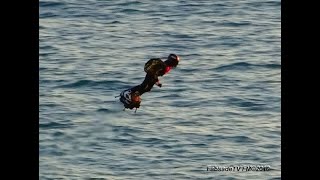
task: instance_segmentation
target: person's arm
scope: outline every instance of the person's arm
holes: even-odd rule
[[[162,87],[162,85],[157,77],[157,80],[155,84],[159,87]]]

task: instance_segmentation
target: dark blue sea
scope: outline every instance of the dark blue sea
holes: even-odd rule
[[[39,0],[39,13],[39,76],[39,179],[135,179],[139,180],[160,179],[166,180],[171,179],[281,179],[281,0],[158,0]],[[142,83],[145,77],[144,64],[151,58],[160,57],[165,59],[171,52],[179,55],[181,60],[178,67],[159,79],[164,85],[160,88],[156,86],[150,92],[143,94],[141,106],[135,114],[133,110],[122,111],[122,106],[114,96],[118,95],[121,91]],[[270,167],[263,170],[259,167]]]

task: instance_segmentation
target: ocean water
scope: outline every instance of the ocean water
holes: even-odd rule
[[[39,76],[39,179],[206,179],[281,179],[281,9],[281,0],[199,0],[195,1],[179,0],[163,0],[159,1],[147,0],[39,0],[39,25]],[[166,57],[171,53],[176,53],[181,59],[179,66],[161,78],[162,88],[155,86],[150,92],[143,94],[141,106],[135,114],[133,110],[122,111],[122,106],[114,97],[123,90],[139,84],[143,81],[145,74],[143,68],[148,59],[154,57]],[[213,170],[207,167],[254,167],[260,165],[270,167],[269,171],[221,171]]]

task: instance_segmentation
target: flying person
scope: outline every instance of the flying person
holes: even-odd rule
[[[153,58],[148,61],[145,65],[144,68],[145,73],[146,71],[146,75],[144,80],[141,84],[126,90],[122,91],[120,94],[120,100],[124,105],[125,108],[127,108],[131,109],[136,108],[136,109],[140,107],[141,100],[140,96],[146,92],[148,92],[152,89],[154,85],[156,85],[161,88],[163,86],[162,85],[157,77],[162,76],[168,73],[169,71],[177,66],[180,60],[179,56],[175,54],[170,54],[167,59],[168,60],[163,61],[159,58]]]

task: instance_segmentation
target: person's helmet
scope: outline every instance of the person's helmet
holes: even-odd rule
[[[180,59],[179,56],[178,56],[175,54],[170,54],[167,59],[166,62],[167,65],[172,67],[176,67],[178,64]]]

